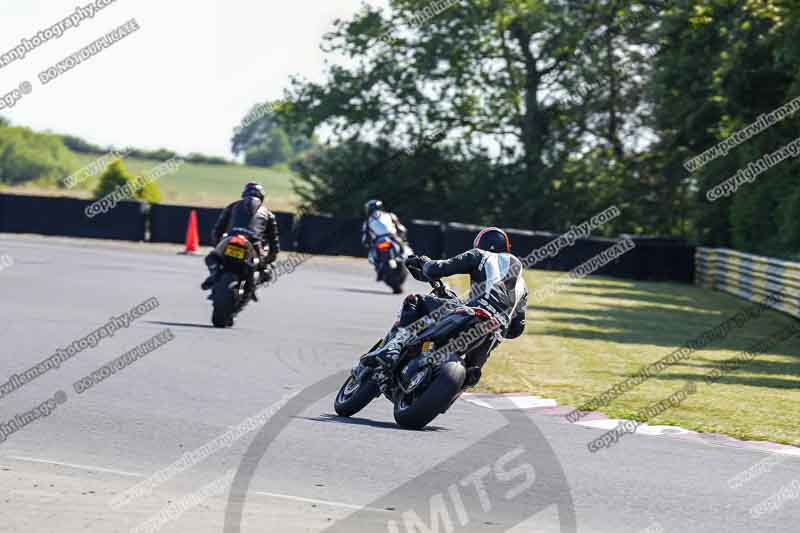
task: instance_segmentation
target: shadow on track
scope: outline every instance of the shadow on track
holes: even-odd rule
[[[209,324],[184,323],[177,322],[155,321],[143,321],[147,323],[169,326],[180,327],[208,328],[214,329],[214,326]]]
[[[340,288],[339,290],[345,292],[371,294],[385,295],[392,296],[397,296],[388,290],[383,291],[381,290],[364,289],[348,288]]]
[[[332,414],[325,413],[317,417],[296,417],[296,418],[310,421],[321,422],[333,422],[345,424],[368,426],[387,429],[391,429],[405,431],[449,431],[449,429],[438,426],[427,426],[421,430],[412,430],[403,428],[393,422],[388,422],[376,421],[364,418],[356,417],[342,417]]]

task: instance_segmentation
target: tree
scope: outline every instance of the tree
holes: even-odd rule
[[[673,4],[664,20],[660,38],[677,45],[665,49],[655,58],[653,128],[660,140],[656,146],[658,163],[672,194],[685,194],[689,221],[687,225],[690,235],[709,245],[734,246],[741,250],[759,253],[791,254],[784,231],[786,219],[780,214],[790,212],[798,166],[796,162],[785,161],[761,174],[754,183],[744,185],[731,196],[711,202],[705,196],[709,189],[732,176],[766,153],[773,152],[796,137],[790,119],[778,123],[691,173],[684,166],[685,161],[705,151],[756,121],[761,114],[770,113],[800,94],[797,65],[798,9],[780,1],[720,0],[714,2],[681,1]]]
[[[259,145],[248,148],[245,154],[245,161],[247,165],[269,167],[278,164],[288,162],[292,156],[293,152],[287,134],[280,128],[274,128],[270,133],[269,138]]]
[[[397,0],[388,15],[367,6],[350,21],[339,21],[327,38],[326,49],[347,56],[349,66],[331,65],[324,83],[314,83],[295,78],[288,94],[292,105],[278,113],[281,123],[304,124],[309,132],[322,125],[332,128],[335,142],[363,141],[374,136],[401,146],[413,146],[426,130],[441,129],[448,132],[447,144],[465,165],[474,160],[492,160],[503,185],[495,194],[505,220],[522,227],[556,229],[609,206],[599,202],[623,191],[627,171],[640,155],[625,138],[643,122],[643,67],[634,63],[643,56],[642,38],[648,19],[622,2],[596,2],[582,3],[537,0],[487,0],[458,4],[417,25],[415,17],[430,3],[423,0]],[[598,174],[606,194],[598,195],[591,178]],[[621,53],[630,64],[622,67],[613,59]]]
[[[243,119],[240,125],[235,128],[231,143],[231,149],[234,156],[244,153],[248,164],[259,166],[269,166],[290,161],[292,157],[300,155],[314,146],[317,142],[312,137],[297,132],[295,128],[290,125],[285,127],[276,122],[276,110],[281,108],[283,103],[266,103],[254,105]],[[261,161],[271,161],[266,165]]]
[[[130,198],[132,200],[138,200],[149,203],[161,203],[162,197],[159,186],[156,181],[146,181],[142,184],[142,179],[138,179],[130,173],[122,160],[116,160],[109,165],[101,176],[97,187],[94,192],[95,198],[102,198],[128,185],[133,194]]]
[[[323,211],[350,210],[346,194],[397,194],[396,180],[417,184],[425,190],[447,191],[427,218],[447,213],[466,222],[485,220],[524,228],[563,230],[615,204],[624,213],[602,229],[609,235],[626,232],[685,236],[713,245],[736,245],[744,250],[783,253],[795,236],[789,213],[796,213],[795,187],[790,177],[797,174],[797,162],[786,161],[731,197],[710,203],[704,193],[765,153],[773,151],[793,140],[792,121],[784,120],[697,171],[687,172],[686,162],[799,95],[800,6],[785,0],[588,0],[478,0],[454,5],[421,21],[429,0],[393,0],[387,12],[366,6],[350,20],[337,21],[322,49],[345,56],[346,65],[330,65],[322,83],[294,78],[287,93],[288,105],[275,112],[275,121],[285,128],[299,128],[308,135],[323,127],[332,132],[328,146],[298,163],[305,206]],[[346,175],[360,175],[386,146],[407,151],[432,129],[447,132],[427,161],[449,165],[472,177],[471,167],[481,168],[489,187],[459,175],[421,167],[413,159],[374,177],[374,182],[356,192]],[[466,185],[484,201],[476,203],[453,192]],[[757,213],[767,213],[757,225],[746,222]]]

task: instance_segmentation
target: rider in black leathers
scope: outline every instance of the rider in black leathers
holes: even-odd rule
[[[280,250],[278,225],[275,215],[268,210],[264,204],[264,197],[263,188],[259,183],[251,182],[246,184],[242,194],[242,199],[232,203],[223,210],[212,232],[212,244],[216,246],[224,234],[242,233],[248,237],[257,248],[261,259],[258,268],[262,273],[262,282],[268,281],[267,266],[275,261]],[[206,258],[206,264],[209,268],[210,276],[201,284],[204,290],[210,289],[214,282],[219,264],[219,257],[215,249]],[[257,300],[253,291],[252,299]]]
[[[405,263],[414,277],[422,281],[428,279],[434,280],[456,274],[469,274],[471,279],[471,290],[466,302],[468,306],[482,308],[494,316],[501,325],[500,336],[509,339],[520,337],[525,328],[525,314],[527,306],[528,291],[522,274],[524,267],[518,258],[510,254],[510,243],[506,234],[498,228],[490,227],[480,232],[474,242],[474,248],[448,260],[435,261],[423,256],[409,258]],[[365,355],[362,359],[363,365],[374,367],[378,365],[393,366],[402,350],[412,337],[407,328],[412,324],[441,306],[453,302],[431,295],[414,294],[406,298],[401,311],[399,320],[394,326],[383,346]],[[474,386],[480,378],[482,367],[500,340],[493,336],[486,339],[478,349],[472,350],[467,359],[467,381],[464,386]]]

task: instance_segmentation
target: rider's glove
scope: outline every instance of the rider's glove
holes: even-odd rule
[[[419,281],[426,282],[430,281],[428,277],[424,274],[423,269],[424,264],[431,260],[426,256],[410,256],[405,263],[406,267],[412,276]]]

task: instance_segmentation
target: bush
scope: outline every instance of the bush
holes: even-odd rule
[[[79,168],[79,163],[76,157],[64,145],[61,137],[57,135],[36,133],[27,128],[13,127],[2,127],[0,131],[0,181],[9,184],[16,184],[24,182],[37,180],[47,183],[53,183],[57,180],[67,176]]]
[[[138,200],[149,203],[160,203],[162,200],[162,195],[159,187],[156,182],[148,182],[141,189],[136,189],[139,180],[130,173],[122,160],[117,160],[110,164],[101,176],[97,187],[94,193],[95,198],[102,198],[112,193],[119,188],[128,184],[135,191],[131,200]]]
[[[176,153],[170,150],[162,149],[151,151],[140,149],[131,149],[129,153],[129,157],[134,158],[151,160],[162,161],[162,162],[177,157]]]
[[[196,153],[191,153],[184,159],[188,162],[201,164],[220,165],[227,165],[232,163],[224,158],[216,156],[210,156],[202,154]]]

